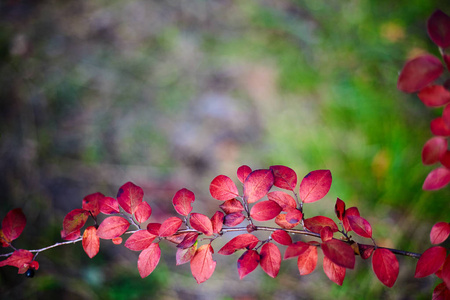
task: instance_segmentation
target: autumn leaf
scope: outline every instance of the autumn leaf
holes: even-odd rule
[[[242,204],[239,200],[233,199],[231,199],[226,201],[222,204],[218,206],[227,214],[228,214],[245,211],[244,210],[244,208]]]
[[[353,249],[349,245],[342,241],[334,239],[322,243],[321,248],[325,256],[329,259],[335,264],[342,267],[346,268],[353,269],[355,264],[355,255]]]
[[[438,271],[444,263],[446,258],[447,252],[446,248],[438,246],[434,246],[426,250],[420,257],[417,263],[414,277],[419,278],[428,276]]]
[[[423,190],[435,190],[440,189],[444,187],[449,183],[450,183],[450,169],[448,169],[444,167],[439,167],[439,168],[432,170],[427,176],[422,186]]]
[[[194,243],[191,247],[182,249],[181,248],[177,250],[176,255],[176,265],[179,265],[184,264],[191,261],[191,259],[195,256],[197,248],[197,243]]]
[[[219,175],[213,179],[210,185],[210,193],[212,197],[218,200],[223,201],[229,200],[239,196],[239,193],[237,188],[233,181],[228,177],[224,175]]]
[[[213,233],[218,233],[222,230],[224,219],[224,213],[220,211],[216,211],[216,213],[212,216],[211,221],[212,227],[213,229]]]
[[[241,280],[247,275],[254,271],[259,264],[260,260],[260,257],[257,251],[253,250],[246,250],[237,261],[237,265],[239,276]]]
[[[296,223],[292,223],[288,222],[286,218],[287,214],[279,214],[275,219],[275,223],[282,228],[287,229],[291,229],[298,225],[300,222],[300,221]]]
[[[244,200],[249,203],[253,203],[265,196],[273,185],[274,179],[272,171],[267,169],[263,169],[259,170],[256,170],[249,174],[244,183]]]
[[[424,144],[422,151],[422,163],[425,165],[431,165],[436,163],[440,161],[440,160],[447,150],[448,145],[447,144],[447,139],[440,137],[434,137],[430,139]]]
[[[441,62],[438,58],[430,54],[426,54],[407,61],[400,73],[397,84],[397,88],[401,91],[408,93],[412,93],[417,92],[424,88],[431,83],[441,75],[444,69]]]
[[[26,218],[21,208],[17,208],[9,211],[6,215],[2,221],[2,228],[3,234],[6,238],[6,241],[10,242],[16,239],[20,236],[23,231],[26,224]]]
[[[162,223],[160,228],[159,231],[159,236],[162,237],[167,237],[172,235],[176,233],[181,226],[182,225],[182,221],[180,218],[176,217],[170,217]]]
[[[195,200],[195,196],[193,192],[185,188],[181,189],[182,190],[177,191],[172,200],[175,209],[180,215],[187,216],[192,210],[192,204]]]
[[[192,213],[190,217],[190,223],[191,227],[203,233],[207,236],[211,236],[214,233],[211,221],[208,217],[202,214],[198,213]]]
[[[440,107],[445,105],[449,103],[450,101],[450,93],[444,86],[440,85],[429,85],[420,90],[421,91],[417,94],[420,99],[426,106],[431,107]]]
[[[317,170],[309,173],[305,176],[300,184],[299,191],[299,195],[303,203],[311,203],[319,200],[323,198],[328,192],[331,186],[332,180],[331,172],[328,170]]]
[[[314,216],[316,217],[309,218],[304,220],[305,227],[311,231],[317,233],[321,234],[320,233],[323,228],[327,226],[334,232],[338,232],[338,228],[335,222],[330,218],[323,216]]]
[[[294,170],[288,167],[280,165],[270,166],[270,170],[272,170],[274,177],[274,186],[284,189],[291,190],[292,192],[295,188],[297,184],[297,176]]]
[[[297,264],[299,271],[300,275],[307,275],[313,272],[315,269],[317,265],[318,258],[318,254],[317,247],[310,245],[309,248],[302,253],[298,256]]]
[[[301,241],[298,241],[291,244],[287,247],[285,252],[284,257],[285,260],[291,258],[296,257],[300,255],[307,250],[310,246],[309,244]]]
[[[193,258],[191,259],[190,264],[191,272],[193,276],[197,282],[199,284],[205,281],[211,277],[214,272],[217,263],[213,260],[212,255],[213,251],[210,244],[205,244],[198,248]]]
[[[276,245],[270,242],[265,244],[261,247],[260,254],[260,263],[262,268],[270,277],[275,278],[278,274],[280,269],[281,263],[281,255],[280,251]]]
[[[385,285],[389,287],[393,286],[398,276],[399,270],[399,265],[398,261],[395,256],[392,252],[386,249],[382,248],[378,248],[374,250],[372,257],[372,264],[373,270],[379,280]]]
[[[104,197],[99,201],[100,203],[100,212],[101,212],[108,215],[111,214],[120,213],[119,204],[117,200],[117,199],[110,197]]]
[[[244,182],[247,177],[252,171],[252,170],[249,166],[245,165],[243,165],[238,168],[237,173],[238,180],[242,183],[244,183]]]
[[[337,198],[335,206],[335,213],[338,219],[342,221],[344,217],[345,211],[345,203],[341,199]]]
[[[438,244],[442,243],[449,237],[450,233],[450,223],[444,222],[437,222],[432,228],[430,234],[430,240],[432,244]]]
[[[147,231],[153,235],[158,236],[159,234],[159,232],[161,225],[160,223],[149,223],[147,226]]]
[[[250,215],[254,220],[259,221],[266,221],[270,220],[274,218],[281,212],[282,208],[275,202],[271,200],[267,200],[267,201],[258,202],[252,207],[250,211]]]
[[[235,237],[225,244],[218,252],[219,254],[224,255],[229,255],[233,254],[237,250],[246,248],[247,249],[252,249],[256,246],[259,241],[258,238],[251,234],[242,234]]]
[[[97,235],[99,238],[106,239],[112,239],[121,236],[128,229],[130,224],[125,218],[117,216],[113,216],[105,219],[102,222],[99,226],[97,230]]]
[[[67,235],[82,228],[85,224],[89,216],[89,212],[83,209],[74,209],[66,215],[63,221],[63,229]]]
[[[282,230],[275,230],[271,235],[272,239],[278,243],[282,245],[288,245],[292,244],[292,239],[291,237],[286,231]]]
[[[133,233],[127,240],[124,245],[124,246],[133,251],[141,251],[149,247],[152,242],[154,241],[157,236],[150,233],[146,230],[140,230],[138,231]]]
[[[342,286],[346,273],[346,269],[343,267],[336,264],[326,256],[324,256],[323,263],[323,268],[325,273],[330,280],[341,286]]]
[[[152,243],[149,247],[143,250],[140,254],[138,260],[138,270],[141,277],[144,278],[151,274],[158,264],[161,256],[161,252],[160,247],[158,243]]]
[[[238,213],[234,213],[226,215],[224,218],[224,225],[228,227],[232,227],[236,226],[240,224],[246,219],[243,213],[239,212]]]
[[[440,10],[438,8],[429,18],[427,22],[427,28],[428,34],[430,38],[435,44],[441,48],[446,48],[450,46],[450,17]]]
[[[123,185],[120,188],[117,195],[117,200],[119,204],[126,212],[130,214],[134,214],[139,204],[142,202],[144,193],[142,188],[138,186],[131,182],[128,182]]]
[[[98,193],[91,194],[86,196],[82,201],[82,208],[85,210],[89,211],[94,217],[98,215],[100,212],[100,208],[101,200],[105,197],[102,193],[96,192]]]
[[[84,231],[82,241],[82,245],[85,252],[90,258],[93,258],[99,251],[100,243],[99,238],[97,235],[97,229],[93,226],[88,226]]]
[[[145,201],[143,201],[138,205],[134,214],[137,222],[140,223],[146,222],[150,217],[152,212],[152,210],[149,204]]]
[[[280,205],[283,211],[285,211],[289,208],[296,208],[297,204],[294,198],[285,192],[281,191],[272,191],[267,194],[268,199],[274,201],[279,205]]]
[[[183,248],[181,249],[189,248],[197,242],[197,239],[199,235],[197,232],[188,232],[181,242],[177,245],[177,248]]]
[[[368,221],[363,218],[359,216],[348,216],[349,225],[355,233],[363,237],[367,238],[371,238],[372,236],[372,228]]]
[[[27,250],[20,249],[14,251],[13,254],[6,259],[2,261],[0,261],[0,267],[2,267],[7,265],[17,267],[19,270],[19,274],[23,274],[27,269],[28,268],[23,268],[24,265],[28,265],[33,259],[34,255],[32,253]]]

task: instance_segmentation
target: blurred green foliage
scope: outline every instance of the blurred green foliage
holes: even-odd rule
[[[421,147],[430,136],[429,122],[438,113],[423,106],[415,95],[405,95],[396,90],[397,74],[409,56],[425,51],[438,55],[437,50],[426,35],[426,19],[437,7],[450,14],[450,4],[440,0],[388,1],[363,0],[339,1],[202,1],[95,1],[86,2],[72,1],[8,1],[0,3],[0,165],[3,199],[0,205],[1,217],[13,207],[23,207],[29,221],[19,247],[33,249],[57,242],[61,221],[67,212],[80,206],[83,196],[98,191],[113,197],[119,186],[130,180],[142,186],[153,209],[153,218],[172,212],[170,201],[175,191],[186,186],[197,194],[196,210],[203,213],[213,213],[217,205],[208,195],[208,184],[215,175],[224,174],[233,177],[238,166],[247,164],[254,168],[265,168],[273,164],[284,164],[296,170],[300,178],[312,170],[326,168],[333,172],[333,187],[326,199],[304,208],[308,217],[318,212],[332,217],[335,198],[340,197],[350,206],[357,206],[374,227],[375,237],[380,244],[420,252],[427,248],[430,225],[439,220],[448,221],[449,189],[426,193],[421,190],[423,180],[432,168],[421,164]],[[283,262],[280,277],[272,279],[258,271],[240,282],[230,258],[219,258],[217,273],[207,282],[198,286],[190,276],[188,266],[174,267],[174,248],[169,248],[156,271],[147,279],[140,279],[135,266],[137,254],[102,241],[101,253],[90,261],[79,245],[60,247],[39,255],[41,267],[32,281],[17,275],[12,268],[0,268],[0,291],[3,299],[37,298],[132,299],[315,299],[385,299],[430,298],[434,280],[413,280],[414,260],[402,258],[400,278],[392,290],[382,286],[371,272],[369,263],[358,261],[358,269],[349,272],[342,288],[326,280],[319,266],[314,274],[300,278],[294,261]]]

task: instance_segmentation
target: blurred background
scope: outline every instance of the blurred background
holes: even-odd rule
[[[348,206],[358,206],[362,216],[372,224],[377,244],[421,253],[429,247],[429,231],[436,221],[448,221],[449,189],[425,193],[421,188],[424,179],[433,166],[422,166],[421,147],[431,136],[428,123],[441,112],[426,108],[415,95],[406,95],[396,90],[397,76],[406,60],[422,52],[440,55],[426,34],[426,20],[437,7],[450,14],[450,2],[435,0],[355,0],[347,1],[231,0],[209,1],[200,0],[56,1],[0,0],[0,187],[2,191],[0,218],[15,207],[22,207],[28,218],[23,236],[14,242],[17,248],[36,249],[61,241],[60,232],[65,213],[80,206],[84,196],[96,192],[114,197],[122,184],[130,180],[144,189],[144,198],[153,208],[152,222],[157,222],[174,213],[171,200],[177,189],[188,188],[196,194],[195,211],[212,216],[220,203],[209,196],[209,182],[221,173],[236,180],[236,169],[244,163],[256,169],[282,163],[294,169],[300,179],[311,170],[329,168],[333,175],[332,189],[323,200],[305,206],[306,218],[319,214],[334,218],[335,197],[343,199]],[[215,275],[199,286],[190,274],[189,265],[175,266],[175,247],[163,242],[163,256],[157,269],[147,278],[141,279],[136,267],[137,253],[102,239],[100,253],[91,260],[85,254],[80,243],[43,252],[37,257],[41,267],[32,280],[18,274],[15,267],[0,268],[0,292],[2,299],[261,299],[429,299],[437,278],[413,279],[416,259],[399,257],[401,275],[392,289],[383,286],[372,272],[370,262],[358,258],[355,270],[348,271],[342,288],[327,279],[320,264],[312,275],[299,277],[295,260],[284,261],[277,279],[270,278],[259,268],[240,282],[236,268],[237,254],[230,257],[213,255],[218,262]]]

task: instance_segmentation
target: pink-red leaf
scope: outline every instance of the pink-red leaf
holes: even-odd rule
[[[328,192],[331,186],[332,180],[331,172],[328,170],[316,170],[309,173],[305,176],[300,184],[299,193],[301,200],[305,203],[309,203],[317,201],[323,198]]]
[[[298,256],[297,264],[299,271],[300,275],[307,275],[313,272],[315,269],[317,265],[318,258],[318,254],[317,247],[310,245],[309,248],[302,253]]]
[[[199,233],[195,232],[188,232],[184,238],[177,246],[177,248],[179,248],[184,249],[189,248],[195,244],[199,235]]]
[[[426,54],[421,56],[417,57],[406,62],[399,76],[397,84],[397,88],[402,91],[406,93],[413,93],[419,91],[425,87],[436,79],[441,75],[443,71],[443,67],[441,62],[438,58],[430,54]]]
[[[182,221],[180,218],[176,217],[170,217],[163,222],[159,230],[159,236],[163,237],[167,237],[172,235],[176,233],[181,226],[182,225]]]
[[[321,240],[324,242],[331,240],[333,237],[333,232],[329,226],[325,226],[327,227],[323,227],[320,233]]]
[[[185,188],[183,188],[176,193],[172,200],[175,209],[180,215],[187,216],[192,210],[192,204],[195,200],[195,196],[193,192]]]
[[[323,263],[323,268],[325,273],[330,280],[341,286],[342,286],[346,273],[346,269],[336,264],[326,256],[324,256]]]
[[[97,230],[97,235],[99,238],[106,239],[112,239],[121,236],[128,229],[130,224],[125,218],[117,216],[113,216],[105,219],[102,222],[99,226]]]
[[[118,245],[122,244],[123,240],[123,238],[121,237],[117,237],[115,238],[114,238],[111,240],[113,244]]]
[[[99,201],[100,203],[100,212],[104,213],[105,214],[111,214],[120,213],[119,204],[117,200],[117,199],[110,197],[104,197]]]
[[[448,289],[450,289],[450,255],[448,255],[446,259],[442,268],[441,275],[442,279],[447,286]]]
[[[249,166],[245,165],[243,165],[238,168],[237,173],[238,180],[242,183],[244,183],[244,182],[247,177],[252,171],[252,170]]]
[[[440,117],[433,119],[430,123],[430,128],[433,135],[438,136],[442,136],[446,137],[450,136],[450,128],[448,127],[447,126],[443,118],[444,117]]]
[[[179,265],[184,264],[191,261],[195,254],[197,249],[197,243],[194,243],[194,245],[188,248],[182,249],[178,249],[176,253],[176,265]]]
[[[216,211],[216,213],[212,216],[211,221],[212,226],[213,230],[213,233],[219,233],[222,229],[224,221],[224,213],[220,211]]]
[[[137,207],[135,212],[135,216],[136,220],[138,223],[142,223],[146,221],[150,218],[152,211],[152,210],[149,204],[145,201],[142,201]]]
[[[273,278],[275,278],[278,274],[280,269],[281,263],[281,255],[280,251],[276,245],[270,242],[263,245],[260,251],[260,263],[262,268],[267,274]]]
[[[287,247],[285,252],[284,257],[285,260],[291,258],[296,257],[300,255],[306,251],[310,246],[310,244],[301,241],[297,241],[297,242],[291,244]]]
[[[363,237],[367,238],[371,238],[372,236],[372,228],[368,221],[363,218],[359,216],[348,216],[349,225],[355,233]]]
[[[272,191],[267,194],[268,199],[274,201],[279,204],[284,211],[285,211],[289,208],[296,208],[297,204],[294,198],[285,192],[281,191]]]
[[[101,193],[95,193],[87,196],[83,199],[82,204],[82,208],[85,210],[90,211],[90,212],[94,217],[98,215],[100,212],[100,207],[101,201],[105,196]]]
[[[74,240],[78,239],[81,235],[81,230],[79,229],[68,234],[63,230],[61,230],[61,238],[65,240]]]
[[[260,261],[260,257],[257,251],[253,250],[246,250],[242,255],[237,261],[237,265],[239,276],[241,280],[247,275],[256,269]]]
[[[219,175],[213,179],[210,185],[210,193],[212,197],[218,200],[223,201],[229,200],[239,196],[239,192],[234,182],[228,177],[224,175]]]
[[[226,214],[237,213],[235,212],[240,212],[244,211],[244,208],[242,204],[239,200],[235,199],[231,199],[224,202],[224,203],[219,206]]]
[[[213,260],[212,256],[213,250],[210,244],[206,244],[199,247],[196,253],[190,262],[191,273],[196,280],[198,284],[202,283],[211,277],[214,272],[217,263]]]
[[[140,251],[145,249],[149,247],[155,239],[157,236],[148,232],[147,230],[139,230],[131,235],[127,240],[124,245],[124,246],[133,251]]]
[[[274,176],[274,181],[273,185],[277,187],[293,191],[295,188],[297,184],[297,176],[295,172],[295,171],[288,167],[280,165],[270,166]]]
[[[432,41],[438,46],[442,48],[446,48],[450,46],[450,17],[440,10],[438,8],[429,18],[427,22],[427,28],[428,34]]]
[[[126,212],[130,214],[134,214],[135,210],[136,210],[138,205],[142,202],[144,193],[142,188],[136,185],[131,182],[127,182],[122,186],[120,188],[117,195],[117,200],[120,205]]]
[[[161,256],[161,251],[158,243],[151,243],[150,246],[142,251],[139,256],[137,266],[138,264],[138,270],[141,277],[144,278],[151,274],[158,264]]]
[[[375,247],[370,245],[358,244],[358,247],[361,258],[366,259],[368,259],[372,254],[375,248]]]
[[[233,227],[238,225],[242,223],[246,218],[243,213],[239,212],[237,213],[233,213],[229,214],[224,217],[224,225],[228,227]]]
[[[219,254],[224,255],[229,255],[233,254],[237,250],[246,248],[247,249],[252,249],[256,246],[259,241],[258,238],[251,234],[246,233],[248,234],[242,234],[235,237],[225,244],[218,252]]]
[[[343,226],[346,231],[350,231],[352,230],[349,223],[348,217],[351,216],[361,216],[357,207],[351,207],[345,210],[343,221],[342,219]]]
[[[292,244],[292,239],[291,237],[286,231],[282,230],[275,230],[271,235],[272,239],[282,245],[286,245],[287,246],[291,244]]]
[[[433,137],[427,141],[424,146],[422,152],[422,161],[424,165],[431,165],[436,163],[439,162],[447,150],[447,139],[440,137]]]
[[[89,214],[89,212],[83,209],[74,209],[66,215],[63,221],[63,229],[67,235],[82,228],[85,224],[88,218]]]
[[[160,223],[149,223],[147,226],[147,231],[151,234],[157,236],[159,235],[159,232],[161,225]]]
[[[317,233],[321,234],[320,233],[322,229],[323,228],[327,226],[334,232],[338,232],[338,228],[335,222],[331,219],[327,217],[323,216],[314,216],[316,217],[309,218],[304,220],[305,227],[311,231]]]
[[[420,257],[417,263],[414,277],[419,278],[428,276],[437,272],[444,263],[446,258],[447,252],[445,248],[440,246],[435,246],[426,250]]]
[[[450,223],[444,222],[437,222],[432,228],[430,234],[430,240],[432,244],[438,244],[442,243],[449,237],[450,233]]]
[[[431,107],[440,107],[445,105],[450,102],[450,93],[444,86],[440,85],[429,85],[420,90],[421,91],[417,94],[420,99],[426,106]]]
[[[267,169],[259,169],[261,170],[256,170],[249,174],[244,183],[244,200],[249,203],[253,203],[257,201],[266,195],[269,191],[272,186],[273,186],[274,178],[272,171]]]
[[[87,255],[91,258],[93,258],[99,251],[100,243],[99,238],[97,235],[97,230],[94,226],[90,226],[85,229],[85,230],[83,234],[82,243],[83,248]]]
[[[34,255],[30,252],[27,250],[20,249],[14,251],[13,254],[6,259],[2,261],[0,261],[0,267],[7,266],[5,265],[13,266],[19,268],[19,274],[21,274],[25,272],[28,268],[22,268],[26,265],[29,265],[33,259]]]
[[[303,216],[302,212],[298,209],[289,207],[289,208],[286,209],[287,212],[286,217],[286,221],[291,224],[297,224],[302,220]]]
[[[345,203],[341,199],[337,198],[335,206],[335,213],[338,219],[342,221],[344,217],[345,211]]]
[[[287,214],[279,214],[275,219],[275,223],[282,228],[287,229],[291,229],[298,225],[300,222],[300,221],[296,223],[291,223],[287,221]]]
[[[346,268],[353,269],[355,264],[355,255],[353,250],[351,246],[340,240],[333,239],[325,242],[321,244],[322,252],[323,250],[324,255],[328,258],[334,263],[342,267]]]
[[[379,280],[385,285],[389,287],[393,286],[398,276],[399,270],[399,265],[398,261],[395,256],[392,252],[386,249],[378,248],[374,250],[372,257],[372,264],[373,270]]]
[[[198,213],[192,213],[190,217],[190,223],[191,227],[203,233],[207,236],[210,236],[214,233],[211,220],[206,216],[202,214]]]
[[[440,161],[440,162],[443,166],[449,169],[450,169],[450,152],[448,149],[441,158]]]
[[[2,228],[3,234],[9,242],[13,241],[19,237],[23,231],[26,224],[26,218],[21,208],[17,208],[9,211],[6,215],[2,221]]]
[[[266,221],[270,220],[274,218],[281,212],[282,208],[275,202],[271,200],[267,200],[267,201],[258,202],[252,207],[250,211],[250,215],[254,220],[259,221]]]
[[[439,168],[432,170],[427,176],[424,182],[423,186],[423,190],[435,190],[440,189],[446,186],[450,181],[450,169],[448,169],[444,167],[439,167]]]
[[[434,292],[433,290],[432,300],[446,300],[450,299],[450,289],[448,288],[447,288],[446,284],[442,282],[435,287]]]
[[[450,128],[450,105],[446,105],[443,111],[442,116],[443,121],[446,127],[446,128]],[[450,92],[449,93],[450,95]]]

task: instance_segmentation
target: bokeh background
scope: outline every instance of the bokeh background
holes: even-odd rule
[[[55,1],[8,0],[0,2],[0,159],[1,219],[11,208],[22,207],[28,220],[23,236],[15,242],[16,247],[28,249],[40,248],[61,240],[59,234],[65,213],[80,206],[84,196],[98,191],[113,197],[124,182],[132,181],[145,189],[145,199],[153,208],[152,222],[157,222],[174,212],[170,201],[177,190],[186,187],[196,194],[195,211],[212,215],[220,203],[209,196],[209,183],[216,175],[225,174],[235,179],[236,168],[245,163],[255,169],[282,163],[296,170],[300,179],[313,169],[331,169],[333,176],[332,189],[324,200],[305,206],[306,215],[322,214],[334,218],[334,202],[338,196],[350,206],[358,206],[362,216],[371,221],[378,244],[421,253],[430,246],[428,236],[431,226],[438,221],[448,221],[450,191],[425,192],[420,189],[424,179],[433,167],[421,165],[422,144],[430,137],[429,123],[440,111],[427,109],[415,95],[405,95],[395,89],[398,73],[407,59],[425,51],[438,56],[438,51],[427,36],[425,24],[429,15],[438,8],[450,14],[450,2],[434,0],[409,0],[293,1],[285,0],[205,1],[201,0]],[[2,299],[388,299],[429,299],[437,281],[433,278],[414,280],[415,259],[399,257],[401,273],[391,290],[378,282],[368,261],[357,260],[356,270],[348,271],[342,288],[328,280],[319,266],[313,274],[299,277],[295,260],[283,261],[279,276],[273,280],[259,268],[243,280],[238,279],[236,264],[239,254],[229,257],[213,256],[218,262],[215,275],[199,286],[190,274],[188,265],[175,267],[175,247],[165,244],[160,265],[149,277],[141,280],[136,267],[138,253],[102,240],[100,253],[92,260],[87,257],[80,244],[60,247],[38,255],[41,268],[32,280],[17,274],[17,268],[0,268],[0,294]]]

